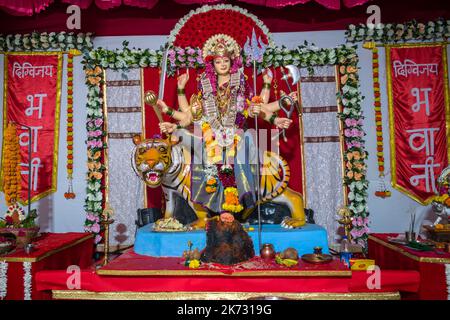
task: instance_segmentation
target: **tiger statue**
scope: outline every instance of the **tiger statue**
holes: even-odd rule
[[[207,210],[200,205],[192,202],[190,195],[191,178],[190,154],[180,143],[179,139],[175,137],[163,139],[155,138],[142,140],[141,136],[137,135],[132,138],[135,145],[131,159],[133,169],[140,179],[144,181],[146,185],[152,188],[162,186],[166,202],[164,218],[173,217],[175,205],[175,195],[181,196],[196,213],[197,220],[190,225],[195,229],[205,228],[208,214]],[[260,191],[261,190],[259,204],[274,200],[274,202],[286,204],[292,215],[283,221],[283,225],[290,228],[302,227],[306,222],[302,196],[288,187],[290,175],[290,170],[286,161],[278,155],[269,151],[265,151],[261,171]],[[244,210],[241,217],[245,220],[249,217],[253,209]]]

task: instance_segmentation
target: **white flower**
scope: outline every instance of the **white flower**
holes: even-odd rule
[[[373,30],[375,27],[375,25],[371,23],[368,23],[367,26],[369,30]]]

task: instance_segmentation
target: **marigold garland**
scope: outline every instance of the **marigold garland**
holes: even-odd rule
[[[3,190],[5,194],[5,201],[8,206],[14,205],[20,196],[21,185],[20,162],[20,151],[19,140],[17,132],[17,126],[12,123],[8,123],[4,135],[4,147],[3,172]]]
[[[76,195],[73,191],[73,133],[73,58],[74,54],[70,51],[68,55],[67,70],[67,136],[66,140],[67,156],[67,165],[66,165],[68,184],[68,191],[63,195],[67,199],[74,199]]]

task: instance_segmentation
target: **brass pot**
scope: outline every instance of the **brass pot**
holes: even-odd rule
[[[260,251],[260,256],[265,260],[270,260],[275,258],[276,253],[272,244],[263,244],[263,245]]]

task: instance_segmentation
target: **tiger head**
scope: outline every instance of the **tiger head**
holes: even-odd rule
[[[173,146],[179,142],[169,139],[171,138],[163,139],[148,139],[142,140],[141,136],[137,135],[132,138],[135,145],[132,157],[132,161],[133,169],[140,179],[144,181],[146,185],[153,188],[158,186],[162,183],[162,178],[172,164],[171,153],[172,146]]]

